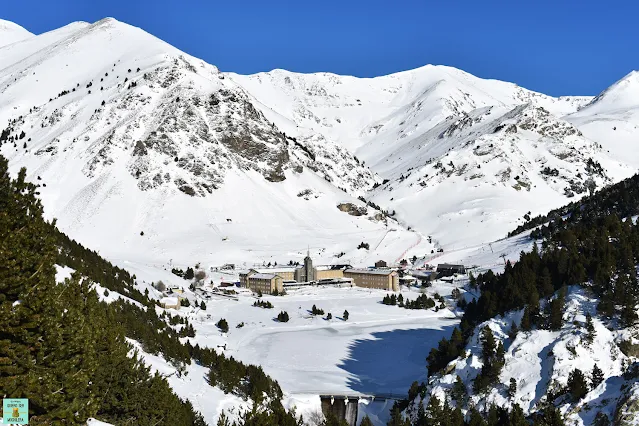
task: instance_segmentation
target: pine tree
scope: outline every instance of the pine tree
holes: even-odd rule
[[[346,309],[343,314],[343,318],[346,322],[349,318],[349,313]]]
[[[604,375],[602,370],[595,364],[592,370],[591,375],[591,388],[595,388],[604,381]]]
[[[529,305],[525,305],[524,312],[521,321],[520,325],[522,330],[525,331],[531,331],[532,327],[531,313],[530,310]]]
[[[517,382],[515,378],[511,378],[510,381],[508,391],[508,395],[511,400],[513,400],[516,394],[517,390]]]
[[[510,413],[509,414],[509,426],[530,426],[525,416],[522,408],[518,404],[514,404]]]
[[[418,403],[418,407],[417,411],[416,418],[415,426],[427,426],[428,422],[428,419],[426,418],[426,414],[424,406],[423,400]]]
[[[438,424],[442,421],[443,415],[443,409],[442,405],[436,395],[431,395],[426,411],[427,424],[431,424],[434,425]],[[445,415],[449,415],[449,412],[446,412]]]
[[[588,392],[588,386],[585,378],[583,374],[580,369],[576,369],[571,372],[569,376],[567,385],[573,401],[576,402],[585,396]]]
[[[593,424],[593,426],[610,426],[611,423],[610,420],[606,414],[602,412],[598,412],[595,417]]]
[[[510,339],[513,340],[515,339],[519,331],[519,330],[517,326],[513,320],[511,323],[510,329],[508,334]]]
[[[558,409],[553,406],[547,406],[541,414],[536,416],[533,422],[533,426],[565,426],[565,424]]]
[[[586,315],[586,324],[585,328],[587,333],[585,338],[587,345],[591,345],[593,342],[596,336],[596,332],[593,321],[592,316],[588,312]]]
[[[549,308],[550,312],[549,314],[548,325],[550,330],[556,331],[560,330],[563,324],[563,318],[564,298],[565,290],[561,290],[557,298],[553,299],[549,304]]]
[[[216,325],[222,332],[227,333],[229,330],[229,326],[227,321],[223,318],[221,319],[220,319]]]
[[[463,405],[467,398],[467,391],[466,386],[458,374],[452,388],[451,395],[458,405]]]
[[[360,426],[373,426],[373,424],[369,417],[366,414],[362,419]]]
[[[475,408],[471,408],[470,411],[469,417],[468,426],[485,426],[488,424],[487,423],[482,416]]]
[[[206,306],[204,301],[203,300],[200,304],[200,309],[202,310],[206,310]]]

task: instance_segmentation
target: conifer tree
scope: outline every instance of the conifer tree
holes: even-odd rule
[[[459,375],[457,375],[455,382],[453,385],[451,393],[452,398],[456,401],[457,405],[461,405],[464,404],[468,396],[466,386]]]
[[[511,400],[515,397],[517,389],[517,382],[515,378],[511,378],[509,383],[508,394],[508,395]]]
[[[593,321],[592,317],[589,312],[586,315],[586,324],[585,328],[587,333],[585,338],[587,345],[589,345],[593,343],[594,339],[596,336],[596,332]]]
[[[530,426],[525,416],[522,408],[518,404],[514,404],[510,413],[509,414],[509,426]]]
[[[520,325],[522,330],[525,331],[531,331],[532,327],[532,325],[531,314],[529,305],[525,305],[524,312],[521,321]]]
[[[517,326],[513,320],[511,323],[510,329],[508,334],[510,339],[513,340],[515,339],[519,330]]]
[[[569,376],[567,385],[573,401],[576,402],[585,396],[588,392],[588,387],[584,374],[578,369],[576,369],[571,372]]]
[[[346,309],[343,314],[343,318],[346,322],[349,318],[349,313]]]
[[[468,425],[471,426],[485,426],[488,424],[487,423],[483,417],[475,408],[471,408],[470,411]]]
[[[591,386],[592,388],[596,388],[600,384],[602,383],[604,379],[604,375],[602,370],[595,364],[591,373]]]
[[[373,424],[369,417],[366,414],[362,419],[360,426],[373,426]]]
[[[565,422],[564,422],[558,409],[553,406],[547,406],[542,413],[536,416],[533,422],[533,426],[565,426]]]

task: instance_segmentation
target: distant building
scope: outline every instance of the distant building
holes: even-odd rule
[[[302,283],[309,282],[315,282],[321,280],[336,279],[340,279],[344,278],[344,270],[350,268],[350,265],[331,265],[315,267],[308,251],[302,266],[277,267],[271,268],[257,268],[239,272],[239,281],[241,287],[249,288],[249,278],[255,274],[274,274],[279,276],[283,282],[298,282]]]
[[[428,284],[436,279],[438,275],[437,272],[433,271],[425,270],[413,270],[411,273],[412,276],[418,280],[423,284]]]
[[[389,291],[399,291],[399,280],[398,273],[390,269],[348,269],[344,271],[344,277],[352,279],[354,284],[359,287],[381,289]]]
[[[277,292],[280,293],[283,291],[283,281],[282,277],[276,274],[268,273],[254,273],[248,275],[247,279],[247,283],[246,287],[250,289],[255,292],[259,291],[263,293],[269,294]]]
[[[159,301],[162,308],[169,309],[174,309],[178,310],[180,307],[180,298],[178,297],[164,297]]]
[[[444,277],[451,276],[455,274],[465,274],[465,269],[464,265],[456,264],[439,264],[437,267],[437,271],[438,277]]]
[[[383,260],[377,260],[379,261],[375,262],[375,267],[378,268],[385,268],[387,267],[387,263]]]

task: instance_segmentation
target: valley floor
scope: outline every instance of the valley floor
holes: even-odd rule
[[[191,342],[216,349],[243,362],[262,366],[266,373],[278,381],[285,395],[285,405],[310,419],[320,411],[320,394],[338,394],[359,395],[390,394],[405,395],[412,382],[426,380],[426,357],[430,350],[459,323],[458,313],[451,311],[450,294],[454,288],[463,286],[464,280],[453,282],[438,281],[424,291],[431,297],[437,292],[446,298],[448,309],[410,310],[380,303],[387,291],[359,288],[309,288],[289,291],[286,296],[263,296],[263,300],[272,302],[274,309],[265,309],[251,306],[257,298],[249,293],[240,294],[236,300],[214,295],[207,299],[186,290],[185,294],[192,302],[205,300],[207,310],[191,307],[169,312],[187,317],[197,333]],[[205,378],[207,370],[195,365],[188,367],[186,375],[179,376],[174,368],[159,357],[145,354],[145,361],[168,378],[171,385],[181,397],[188,398],[210,423],[214,423],[222,410],[232,413],[250,407],[247,403],[208,385]],[[486,245],[427,257],[417,262],[417,267],[424,263],[459,262],[469,265],[477,265],[480,269],[503,266],[503,258],[516,260],[521,250],[528,250],[531,244],[527,238],[515,237]],[[188,289],[188,282],[172,274],[167,266],[124,261],[115,262],[136,275],[142,290],[148,287],[151,297],[160,297],[151,284],[159,280]],[[385,425],[392,401],[377,401],[360,405],[360,417],[367,413],[377,425]],[[212,272],[207,279],[217,283],[222,280],[235,280],[237,275]],[[422,293],[419,289],[402,287],[401,292],[405,299],[414,299]],[[313,305],[333,315],[333,320],[326,320],[325,316],[313,316],[310,312]],[[223,317],[229,324],[229,333],[222,333],[215,325]],[[289,323],[279,323],[275,318],[280,311],[289,312]],[[350,316],[346,322],[342,317],[346,309]]]

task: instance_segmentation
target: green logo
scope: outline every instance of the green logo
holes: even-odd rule
[[[28,425],[28,399],[3,399],[3,423],[7,424],[22,425]]]

